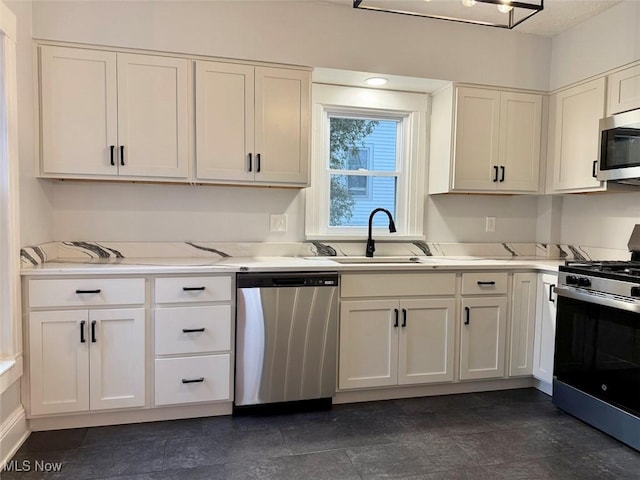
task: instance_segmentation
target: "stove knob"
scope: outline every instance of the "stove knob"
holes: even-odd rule
[[[631,291],[630,293],[632,297],[640,297],[640,287],[631,287]]]
[[[581,277],[580,276],[577,280],[577,285],[583,287],[587,287],[591,286],[591,282],[589,278]]]
[[[578,279],[577,277],[572,275],[568,275],[567,277],[566,275],[565,281],[567,285],[577,285],[578,283]]]

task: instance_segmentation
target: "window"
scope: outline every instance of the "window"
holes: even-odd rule
[[[308,239],[325,239],[329,238],[360,239],[367,234],[370,213],[379,206],[392,212],[398,231],[391,239],[423,238],[422,225],[425,164],[417,160],[425,155],[424,139],[427,99],[427,95],[314,84],[313,89],[315,135],[313,139],[312,168],[312,185],[307,194],[306,234]],[[372,222],[378,236],[389,235],[386,215],[377,215]]]

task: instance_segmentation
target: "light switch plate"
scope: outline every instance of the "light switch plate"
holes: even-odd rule
[[[287,232],[287,214],[270,214],[270,232]]]

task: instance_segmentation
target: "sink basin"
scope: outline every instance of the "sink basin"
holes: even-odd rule
[[[363,256],[359,257],[350,256],[346,257],[332,257],[331,260],[341,264],[409,264],[413,263],[418,264],[422,263],[421,259],[415,256],[409,257],[379,256],[381,257],[367,257]]]

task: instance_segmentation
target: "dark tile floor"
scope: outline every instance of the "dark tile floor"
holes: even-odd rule
[[[640,479],[640,454],[577,420],[556,410],[549,397],[533,389],[516,390],[333,406],[330,411],[259,417],[215,417],[175,421],[33,433],[14,458],[14,464],[30,471],[0,473],[1,480],[21,479],[195,480],[200,479],[304,480],[399,479],[407,480],[510,479]],[[61,472],[42,472],[45,462],[60,462]]]

